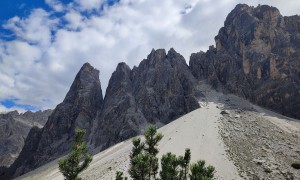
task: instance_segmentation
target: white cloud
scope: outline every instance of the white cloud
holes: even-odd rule
[[[253,5],[266,3],[278,7],[286,16],[299,13],[300,2],[295,0],[288,3],[273,0],[255,1],[220,0],[216,1],[202,0],[164,0],[159,2],[155,0],[122,0],[113,6],[108,7],[103,0],[79,0],[64,6],[57,0],[45,0],[53,8],[53,12],[47,12],[42,9],[35,9],[27,18],[15,17],[9,20],[4,27],[13,31],[17,38],[12,41],[0,41],[0,99],[11,97],[18,99],[18,104],[28,104],[44,108],[53,108],[62,101],[70,86],[77,72],[84,62],[89,62],[100,71],[100,76],[103,90],[106,88],[109,78],[119,62],[124,61],[132,67],[136,65],[149,54],[152,48],[169,48],[173,47],[188,60],[191,53],[207,49],[209,45],[214,45],[214,37],[223,24],[227,14],[233,9],[238,2],[247,2]],[[60,19],[54,15],[58,11],[63,14]],[[93,11],[88,17],[82,11]]]
[[[84,18],[80,13],[73,10],[70,10],[69,12],[65,14],[64,18],[68,23],[67,27],[69,27],[71,29],[75,30],[81,27],[81,24]]]
[[[77,2],[81,10],[90,10],[95,9],[99,10],[101,7],[101,5],[106,1],[104,0],[75,0],[76,4]]]
[[[46,4],[47,4],[57,12],[62,12],[65,8],[63,4],[58,0],[45,0]]]
[[[20,113],[22,113],[26,112],[26,110],[22,108],[17,107],[7,108],[4,106],[0,104],[0,114],[4,114],[8,112],[16,110]]]
[[[9,20],[8,21],[7,23],[3,25],[4,28],[12,30],[19,40],[22,40],[31,43],[37,44],[42,47],[44,48],[50,44],[51,40],[51,31],[55,29],[57,25],[59,20],[57,19],[51,19],[50,17],[50,13],[49,13],[42,9],[36,9],[31,12],[31,13],[29,17],[25,19],[20,19],[19,17],[15,17]]]

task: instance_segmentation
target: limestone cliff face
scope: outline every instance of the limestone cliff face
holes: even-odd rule
[[[98,111],[101,110],[103,102],[101,87],[99,77],[99,71],[93,68],[90,64],[86,63],[82,67],[76,76],[72,85],[63,102],[57,105],[44,127],[40,129],[36,127],[31,130],[25,142],[25,145],[16,161],[12,165],[5,173],[1,179],[7,179],[21,175],[65,154],[69,152],[75,133],[75,128],[80,128],[85,130],[87,135],[86,138],[87,141],[91,132],[93,121]]]
[[[138,67],[134,67],[132,70],[124,63],[120,63],[111,77],[105,96],[103,110],[97,118],[98,126],[94,142],[96,147],[103,149],[123,140],[139,134],[150,124],[155,124],[159,126],[166,124],[179,117],[199,107],[197,97],[202,95],[196,91],[197,81],[191,73],[183,57],[173,49],[170,49],[167,55],[164,49],[158,49],[151,52],[146,59],[141,62]]]
[[[29,111],[20,114],[16,111],[8,112],[10,113],[0,114],[0,166],[5,166],[7,167],[11,165],[18,156],[24,146],[24,142],[31,128],[35,126],[39,127],[43,127],[47,121],[49,116],[52,112],[52,110],[46,110],[42,111],[33,112]]]
[[[191,55],[190,66],[192,73],[199,79],[206,79],[215,87],[222,87],[229,92],[237,94],[265,107],[272,109],[285,115],[300,119],[300,58],[300,16],[283,17],[277,8],[265,5],[254,8],[243,4],[238,4],[227,17],[223,27],[220,29],[219,33],[215,38],[217,48],[211,47],[206,53],[202,52],[196,53]]]

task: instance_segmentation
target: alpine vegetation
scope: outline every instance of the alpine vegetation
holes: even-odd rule
[[[67,158],[59,160],[59,170],[61,171],[65,178],[65,180],[81,180],[81,178],[77,175],[81,172],[87,168],[92,160],[92,157],[88,154],[86,154],[88,147],[85,143],[84,140],[85,131],[81,129],[76,129],[76,133],[73,145],[70,153]],[[80,163],[80,161],[83,156],[85,156],[84,162]]]
[[[128,172],[131,178],[135,180],[157,180],[161,179],[166,180],[185,180],[189,179],[194,180],[211,180],[214,176],[215,168],[212,166],[205,167],[205,161],[201,160],[193,164],[190,164],[191,157],[191,153],[190,149],[186,148],[184,156],[177,156],[169,152],[163,155],[161,159],[161,169],[159,173],[160,177],[156,176],[158,175],[159,165],[158,166],[159,159],[156,157],[159,151],[158,146],[159,141],[163,138],[162,134],[157,132],[156,126],[150,125],[144,134],[145,142],[141,142],[141,138],[136,137],[132,139],[133,146],[132,150],[130,154],[130,166]],[[116,171],[116,180],[125,180],[128,178],[123,176],[123,172]]]

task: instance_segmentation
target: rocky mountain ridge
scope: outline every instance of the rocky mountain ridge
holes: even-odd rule
[[[112,145],[141,133],[148,124],[155,124],[160,127],[191,111],[200,107],[199,106],[197,99],[202,96],[201,93],[197,93],[196,86],[197,82],[191,73],[183,57],[173,49],[170,49],[167,54],[162,48],[158,50],[152,50],[148,57],[141,62],[138,67],[134,67],[132,70],[124,63],[120,63],[117,67],[110,80],[105,96],[103,110],[96,119],[99,123],[94,140],[96,147],[106,148]]]
[[[227,92],[233,93],[245,98],[257,104],[288,116],[300,119],[300,63],[299,59],[300,51],[300,16],[297,15],[289,17],[282,16],[277,8],[264,5],[253,7],[243,4],[239,4],[230,13],[227,17],[223,27],[220,29],[219,34],[215,37],[216,47],[211,46],[207,52],[202,52],[191,54],[190,66],[192,73],[199,79],[205,79],[216,88],[220,87],[224,88]]]
[[[75,128],[81,128],[86,130],[86,139],[89,143],[92,151],[96,152],[102,150],[131,137],[140,134],[150,124],[155,124],[161,126],[174,120],[180,116],[200,107],[197,98],[201,96],[201,93],[197,93],[196,87],[197,81],[192,74],[189,69],[184,58],[173,49],[169,50],[168,54],[162,49],[157,50],[153,50],[146,59],[142,61],[138,67],[134,67],[132,70],[124,63],[120,63],[111,78],[107,89],[105,98],[103,100],[98,70],[92,67],[89,63],[85,63],[77,74],[73,83],[63,102],[56,107],[43,128],[32,128],[26,140],[24,148],[15,162],[9,169],[5,169],[1,178],[6,179],[19,176],[69,152],[74,136]]]
[[[34,126],[43,127],[52,111],[53,110],[46,110],[42,111],[33,112],[29,111],[20,114],[16,111],[0,114],[0,166],[10,166],[18,156],[22,149],[24,145],[25,140],[30,130]]]
[[[76,76],[72,85],[63,102],[56,106],[44,127],[40,129],[37,126],[31,129],[26,139],[24,147],[16,160],[5,173],[3,178],[8,179],[23,174],[65,154],[69,150],[75,134],[75,129],[79,127],[86,130],[87,135],[89,136],[93,121],[99,109],[101,109],[103,101],[102,92],[99,77],[99,71],[91,66],[90,64],[86,63],[82,67]]]
[[[19,157],[9,169],[0,170],[0,179],[8,179],[21,175],[67,153],[73,139],[76,126],[87,131],[86,140],[89,144],[93,152],[98,152],[121,141],[141,133],[149,123],[162,126],[199,107],[198,99],[205,97],[197,88],[198,80],[206,80],[215,87],[236,94],[268,108],[299,119],[299,113],[300,99],[299,81],[300,77],[299,56],[299,16],[283,17],[276,8],[267,6],[250,7],[246,5],[237,5],[235,9],[229,14],[216,39],[216,48],[212,46],[206,53],[203,52],[192,54],[189,67],[181,55],[177,53],[174,49],[170,49],[167,54],[163,49],[153,50],[138,66],[131,69],[124,63],[120,63],[112,75],[104,98],[103,99],[99,77],[99,71],[87,63],[82,66],[63,102],[56,107],[45,126],[41,129],[36,127],[31,130],[26,140],[25,145]]]

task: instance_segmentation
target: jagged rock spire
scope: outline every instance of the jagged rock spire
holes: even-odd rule
[[[90,137],[93,121],[96,116],[97,112],[102,110],[103,100],[99,76],[99,71],[91,66],[89,63],[85,63],[76,76],[74,81],[63,102],[56,107],[45,125],[42,129],[34,128],[31,130],[26,140],[24,148],[15,162],[6,173],[4,178],[16,177],[61,156],[68,152],[70,148],[75,134],[75,130],[77,127],[86,130],[86,141]]]

